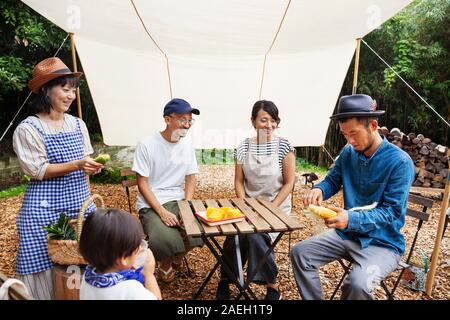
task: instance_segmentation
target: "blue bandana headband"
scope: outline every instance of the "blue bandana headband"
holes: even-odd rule
[[[86,268],[84,277],[86,282],[95,287],[100,288],[105,288],[114,286],[123,281],[130,280],[136,280],[144,285],[144,278],[141,272],[143,267],[137,268],[139,269],[133,270],[129,269],[117,272],[101,274],[102,273],[96,273],[92,267],[88,265]]]

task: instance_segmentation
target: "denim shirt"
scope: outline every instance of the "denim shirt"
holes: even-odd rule
[[[370,245],[384,247],[402,256],[405,250],[404,238],[400,231],[404,224],[410,187],[415,177],[415,170],[413,162],[408,154],[383,138],[382,143],[371,157],[367,158],[363,153],[356,152],[350,144],[344,147],[334,166],[321,183],[315,186],[323,191],[323,199],[326,200],[338,192],[343,185],[344,203],[344,210],[364,206],[377,202],[377,206],[373,209],[365,211],[358,210],[348,211],[348,225],[346,229],[336,231],[342,239],[359,241],[362,249],[366,248]]]

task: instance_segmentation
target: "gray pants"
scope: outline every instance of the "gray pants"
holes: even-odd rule
[[[341,299],[358,300],[366,300],[373,299],[372,289],[376,287],[383,279],[396,269],[401,258],[401,256],[385,248],[374,246],[370,246],[362,250],[358,242],[351,240],[343,240],[334,229],[305,240],[295,245],[292,250],[290,255],[296,281],[299,292],[303,299],[308,300],[319,300],[323,299],[323,294],[320,281],[319,272],[319,268],[328,263],[343,258],[349,258],[353,261],[352,270],[345,280],[342,289]]]

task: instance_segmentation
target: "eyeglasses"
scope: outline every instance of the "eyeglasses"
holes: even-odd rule
[[[176,118],[170,115],[168,116],[177,120],[183,125],[189,124],[190,126],[194,125],[195,121],[195,119],[191,118],[192,119],[180,118]]]

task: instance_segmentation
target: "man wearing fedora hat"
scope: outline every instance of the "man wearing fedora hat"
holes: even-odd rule
[[[35,299],[53,299],[52,262],[48,254],[47,243],[47,233],[44,229],[48,224],[57,222],[60,212],[71,218],[76,217],[84,201],[91,195],[85,173],[97,173],[103,168],[102,164],[96,162],[89,156],[93,151],[86,126],[82,120],[67,113],[76,97],[75,93],[79,83],[80,72],[72,72],[57,56],[40,61],[34,68],[29,85],[30,90],[36,94],[33,106],[35,114],[26,118],[16,128],[13,137],[13,146],[22,169],[31,179],[26,190],[23,203],[17,219],[17,228],[20,242],[16,262],[17,277],[23,281]],[[86,212],[92,212],[96,206],[90,205]]]
[[[376,109],[376,103],[370,96],[362,94],[340,97],[337,113],[331,117],[339,122],[340,129],[348,143],[343,149],[334,166],[322,182],[314,186],[303,198],[304,205],[314,204],[319,205],[337,193],[343,186],[344,208],[328,207],[337,213],[337,217],[325,219],[325,223],[331,230],[312,237],[295,245],[290,253],[296,282],[302,299],[323,299],[323,295],[318,271],[321,266],[339,259],[346,258],[353,261],[353,266],[342,287],[341,299],[373,299],[372,289],[396,268],[405,250],[404,238],[400,231],[404,224],[409,190],[414,178],[415,172],[412,160],[404,151],[389,142],[378,133],[378,117],[385,112]]]
[[[200,111],[193,107],[185,100],[176,98],[169,101],[164,108],[163,115],[166,125],[166,129],[140,141],[136,148],[132,170],[136,172],[138,188],[137,209],[145,232],[148,236],[148,244],[159,264],[158,271],[158,278],[165,282],[171,282],[174,278],[176,272],[181,266],[181,262],[186,251],[193,247],[202,245],[202,241],[197,238],[186,238],[178,207],[177,200],[192,199],[195,188],[195,176],[198,172],[195,150],[191,142],[185,139],[188,131],[195,121],[191,114],[199,115]]]

